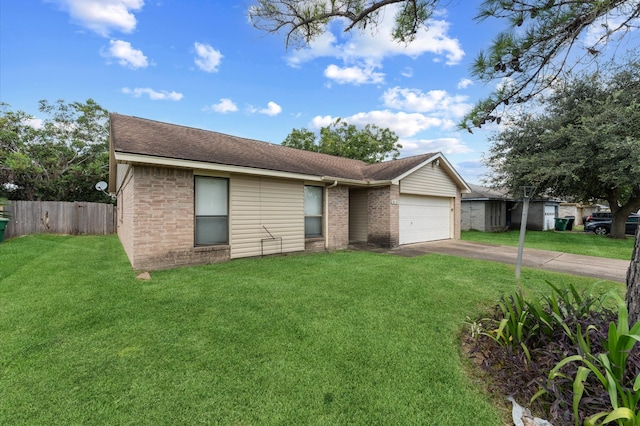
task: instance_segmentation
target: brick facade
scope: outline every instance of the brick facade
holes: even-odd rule
[[[399,189],[399,185],[392,185],[384,187],[369,189],[368,194],[367,207],[369,220],[368,223],[368,234],[367,243],[378,245],[385,247],[397,247],[399,244],[399,206],[398,202],[400,194]],[[392,201],[396,201],[395,205]]]
[[[328,224],[326,233],[328,250],[334,250],[347,249],[349,242],[349,189],[345,186],[338,185],[338,186],[326,189],[327,192],[328,204],[327,208],[328,212]]]
[[[123,182],[118,197],[118,235],[134,269],[139,270],[155,270],[190,265],[214,263],[230,259],[230,245],[199,247],[194,247],[194,176],[192,170],[134,165],[127,176],[127,181]],[[305,240],[305,251],[315,252],[329,250],[344,249],[348,247],[349,192],[347,187],[338,186],[326,189],[327,193],[326,199],[328,212],[325,224],[325,238],[314,238]]]
[[[229,246],[201,247],[194,247],[194,179],[192,170],[142,166],[135,166],[132,171],[130,181],[123,185],[122,192],[119,197],[119,210],[123,211],[119,219],[118,235],[134,269],[138,270],[149,269],[162,269],[188,265],[211,263],[228,260],[230,255]]]

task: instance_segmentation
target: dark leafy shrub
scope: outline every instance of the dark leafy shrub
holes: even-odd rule
[[[584,354],[605,354],[611,349],[610,339],[612,335],[609,325],[617,320],[617,313],[603,306],[607,295],[595,296],[590,292],[578,292],[574,287],[562,288],[549,284],[552,290],[550,295],[537,299],[527,300],[521,291],[500,299],[492,315],[472,322],[476,332],[467,338],[470,354],[491,377],[491,391],[502,396],[512,395],[518,401],[532,401],[532,410],[555,424],[571,424],[591,418],[598,413],[608,413],[612,412],[611,386],[604,387],[600,376],[584,372],[585,365],[580,364],[579,359],[590,359]],[[635,396],[633,389],[633,381],[640,372],[640,354],[637,346],[632,350],[628,338],[623,346],[628,349],[626,359],[628,367],[624,371],[624,383],[631,383],[631,388],[624,384],[616,394],[624,393],[629,405]],[[576,391],[580,391],[577,406],[575,403]],[[554,370],[566,358],[570,359]],[[556,373],[549,379],[551,371]]]

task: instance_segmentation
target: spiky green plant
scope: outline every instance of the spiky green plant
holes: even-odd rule
[[[558,377],[569,378],[560,370],[566,365],[572,363],[581,363],[573,379],[573,406],[575,425],[579,425],[579,404],[583,397],[586,381],[592,373],[608,394],[612,410],[599,412],[585,419],[585,426],[592,426],[614,422],[622,426],[640,426],[640,411],[638,407],[640,400],[640,374],[630,381],[628,380],[627,368],[630,354],[637,342],[640,342],[640,322],[629,328],[627,307],[620,298],[618,312],[618,324],[611,322],[608,331],[607,338],[603,343],[604,351],[598,354],[592,353],[588,336],[589,328],[585,332],[585,338],[579,326],[576,333],[582,354],[573,355],[565,358],[556,365],[549,373],[549,382]]]

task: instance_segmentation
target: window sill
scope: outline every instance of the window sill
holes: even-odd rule
[[[226,244],[221,244],[219,245],[197,246],[194,247],[194,251],[199,252],[208,252],[219,251],[228,250],[230,249],[230,245]]]
[[[324,237],[320,236],[318,237],[307,237],[305,238],[305,242],[309,242],[324,241]]]

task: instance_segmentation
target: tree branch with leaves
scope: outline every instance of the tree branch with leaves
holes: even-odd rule
[[[604,46],[615,41],[619,41],[631,30],[638,27],[640,15],[640,2],[625,0],[591,1],[547,0],[519,1],[488,0],[483,2],[476,17],[479,22],[492,18],[497,19],[506,24],[506,29],[497,35],[488,50],[479,53],[472,68],[472,75],[484,82],[505,81],[492,95],[477,102],[475,106],[467,115],[460,126],[470,131],[488,122],[500,121],[511,105],[525,102],[553,86],[555,82],[569,75],[572,71],[597,61]],[[600,35],[593,40],[585,41],[579,38],[589,30],[600,31]]]
[[[395,4],[401,7],[395,18],[395,24],[392,35],[394,39],[404,43],[413,41],[419,29],[431,16],[436,7],[442,0],[382,0],[378,1],[364,0],[259,0],[249,8],[249,17],[252,24],[255,28],[271,33],[285,32],[285,46],[301,47],[308,44],[327,31],[327,26],[331,20],[341,19],[347,22],[343,32],[349,32],[355,29],[363,30],[377,27],[380,12],[386,7]]]

